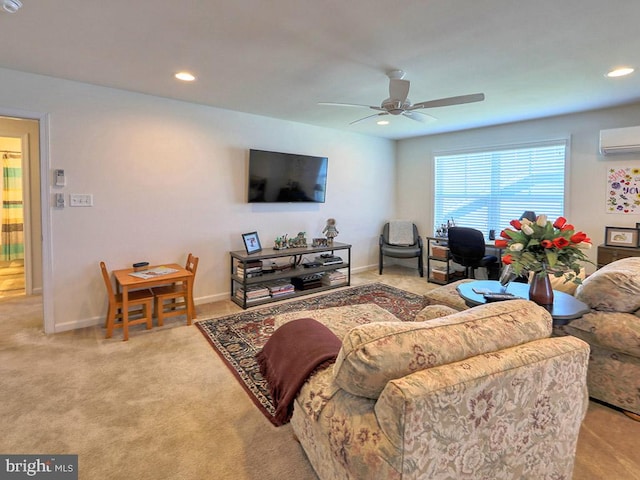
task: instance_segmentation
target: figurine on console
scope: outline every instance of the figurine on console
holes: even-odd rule
[[[288,234],[285,234],[285,235],[281,237],[277,237],[274,242],[274,250],[277,250],[289,248],[289,246],[287,238]]]
[[[313,238],[312,242],[312,246],[315,247],[324,247],[328,246],[328,239],[323,237],[321,238]]]
[[[297,236],[289,240],[289,247],[292,248],[297,248],[306,247],[307,245],[307,241],[305,236],[305,232],[299,232]]]
[[[336,227],[336,223],[335,219],[331,218],[329,218],[326,223],[326,225],[322,233],[324,233],[327,238],[329,245],[333,244],[333,241],[335,237],[339,234],[339,232]]]

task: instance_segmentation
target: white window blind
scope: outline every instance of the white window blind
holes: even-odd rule
[[[434,232],[444,223],[453,218],[456,225],[477,228],[487,236],[490,229],[496,230],[496,235],[509,224],[512,219],[519,218],[526,209],[538,214],[545,214],[552,220],[564,213],[565,168],[567,141],[558,141],[490,151],[473,151],[435,156],[434,198]]]

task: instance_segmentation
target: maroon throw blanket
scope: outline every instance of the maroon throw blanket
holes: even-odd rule
[[[326,326],[311,318],[303,318],[288,322],[276,330],[266,343],[261,351],[256,354],[256,359],[259,365],[261,373],[268,383],[270,392],[276,408],[274,423],[279,426],[288,422],[293,412],[293,402],[301,387],[313,371],[321,364],[335,361],[341,346],[341,341]]]

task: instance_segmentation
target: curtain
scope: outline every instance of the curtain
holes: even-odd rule
[[[3,156],[3,179],[2,202],[2,218],[1,241],[2,250],[0,256],[1,261],[8,261],[24,258],[24,240],[23,225],[24,219],[22,181],[22,158],[20,154],[13,154],[5,153]]]

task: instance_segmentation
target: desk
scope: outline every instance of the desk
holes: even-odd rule
[[[122,269],[112,271],[118,287],[122,294],[122,312],[123,332],[124,340],[128,340],[128,297],[129,291],[141,289],[149,289],[153,287],[181,282],[186,282],[188,298],[187,305],[187,317],[189,322],[195,318],[195,310],[193,302],[193,274],[178,264],[164,264],[163,266],[176,270],[176,272],[157,276],[152,278],[145,279],[130,275],[135,270],[132,268]],[[112,335],[113,325],[108,325],[107,330],[107,336]]]
[[[465,277],[462,273],[459,274],[453,271],[451,264],[453,261],[450,253],[448,249],[448,237],[432,237],[426,236],[427,244],[426,248],[427,254],[427,281],[433,283],[444,285]],[[493,250],[498,259],[499,264],[501,261],[503,248],[495,247],[495,240],[485,240],[485,246],[487,250]]]
[[[553,326],[566,325],[571,320],[578,318],[590,311],[589,306],[570,295],[563,292],[554,290],[554,301],[550,311],[553,321]],[[502,293],[502,287],[499,281],[491,280],[479,280],[461,284],[456,287],[457,291],[469,307],[476,306],[487,303],[482,294],[475,293],[473,289],[486,289],[498,293]],[[506,292],[525,299],[529,299],[529,284],[515,282],[511,282],[507,287]]]

